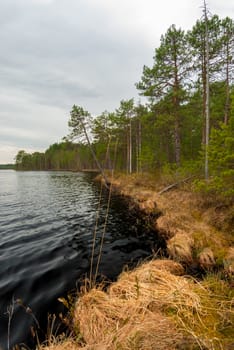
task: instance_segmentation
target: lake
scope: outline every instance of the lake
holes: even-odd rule
[[[100,206],[99,204],[100,192],[100,184],[94,181],[94,174],[86,173],[60,172],[18,172],[11,170],[0,170],[0,348],[8,350],[8,339],[11,347],[17,343],[24,343],[31,347],[35,346],[30,326],[37,328],[37,320],[42,329],[46,328],[48,313],[57,314],[64,310],[63,305],[58,301],[58,297],[65,296],[68,292],[77,288],[82,278],[89,275],[93,236],[97,213],[97,208],[100,207],[99,214],[99,223],[97,233],[97,246],[93,263],[97,262],[98,248],[103,230],[103,225],[105,218],[108,194],[104,191]],[[149,235],[146,240],[144,229],[138,219],[129,213],[126,202],[120,197],[115,195],[112,197],[99,273],[112,280],[118,275],[126,264],[132,265],[138,261],[151,255],[156,244],[154,235]],[[9,310],[13,312],[9,322]],[[14,309],[9,308],[14,304]]]

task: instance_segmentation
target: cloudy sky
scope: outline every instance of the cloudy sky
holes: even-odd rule
[[[14,157],[21,148],[28,152],[43,151],[51,144],[60,141],[68,132],[67,124],[72,104],[81,105],[95,116],[106,110],[112,111],[118,108],[120,100],[134,97],[137,102],[140,98],[134,84],[140,80],[143,64],[151,66],[155,48],[159,45],[160,36],[173,24],[186,30],[191,28],[202,15],[202,0],[26,0],[0,0],[0,164],[13,162]],[[234,5],[232,0],[208,0],[208,6],[212,14],[217,14],[221,17],[234,17]]]

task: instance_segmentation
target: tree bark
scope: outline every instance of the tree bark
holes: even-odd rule
[[[132,171],[132,127],[131,118],[129,121],[129,172],[131,175]]]
[[[229,58],[228,58],[230,53],[229,50],[229,46],[227,43],[226,52],[226,96],[225,107],[224,120],[224,124],[226,125],[228,124],[230,109],[230,94],[229,77],[229,73],[230,75],[229,68]]]
[[[207,8],[205,0],[204,1],[204,6],[205,26],[205,54],[206,72],[205,70],[206,78],[206,92],[205,90],[206,100],[205,108],[206,116],[206,120],[205,147],[205,179],[208,180],[209,176],[209,166],[208,155],[209,139],[210,119],[210,105],[209,107],[210,102],[209,81],[209,44],[208,29],[208,25]]]

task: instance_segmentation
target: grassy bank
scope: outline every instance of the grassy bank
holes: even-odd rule
[[[122,176],[115,177],[112,188],[122,194],[129,201],[129,211],[135,208],[145,215],[149,215],[151,222],[166,241],[167,249],[170,259],[154,260],[142,264],[132,271],[124,271],[115,282],[106,291],[100,285],[91,289],[85,288],[80,294],[75,304],[70,308],[71,324],[71,338],[50,339],[50,344],[46,346],[40,345],[39,349],[53,350],[108,349],[130,350],[151,349],[167,350],[174,349],[207,349],[212,350],[233,349],[234,330],[234,310],[233,275],[234,261],[233,234],[231,230],[233,217],[231,204],[218,203],[208,198],[204,198],[192,192],[190,185],[185,184],[159,195],[160,190],[166,185],[150,177]],[[204,270],[204,278],[198,281],[187,275],[186,269],[190,264]]]
[[[196,281],[192,278],[184,275],[183,267],[178,263],[168,260],[156,260],[143,264],[132,271],[124,271],[117,282],[113,283],[108,290],[104,292],[101,287],[97,287],[80,295],[73,311],[73,332],[71,337],[60,341],[54,341],[47,347],[39,347],[45,350],[60,350],[69,349],[74,350],[87,349],[91,350],[120,349],[134,350],[147,349],[169,350],[174,349],[210,349],[214,350],[223,349],[233,349],[233,325],[234,321],[233,302],[233,295],[227,282],[222,281],[213,275],[209,275],[201,282]]]
[[[167,248],[169,254],[172,259],[185,264],[197,266],[205,270],[211,270],[216,267],[221,270],[223,266],[227,273],[234,273],[234,207],[231,201],[226,202],[218,198],[194,192],[192,183],[183,182],[169,190],[159,194],[163,189],[168,187],[168,182],[156,181],[153,177],[148,175],[142,176],[127,176],[119,175],[113,180],[114,188],[124,196],[129,198],[129,202],[145,214],[155,213],[156,218],[153,217],[151,224],[159,231],[160,236],[166,240]]]

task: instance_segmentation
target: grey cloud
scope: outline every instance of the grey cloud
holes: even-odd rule
[[[21,69],[7,68],[1,75],[1,83],[4,84],[5,88],[10,90],[11,86],[14,86],[14,89],[18,89],[32,96],[37,102],[48,105],[52,105],[66,107],[72,103],[77,96],[82,97],[97,98],[99,95],[96,89],[91,86],[87,86],[83,83],[79,83],[79,77],[77,76],[76,80],[64,74],[59,74],[53,71],[53,68],[50,69],[46,66],[43,70],[40,66],[38,70],[28,69]]]
[[[0,0],[0,133],[0,143],[9,141],[11,147],[32,148],[41,147],[45,149],[49,144],[57,141],[68,132],[67,125],[70,110],[73,104],[79,104],[95,115],[105,110],[113,110],[118,107],[120,100],[133,97],[138,98],[138,94],[134,85],[140,79],[143,65],[152,63],[153,50],[161,33],[154,33],[155,28],[159,28],[161,23],[165,24],[165,18],[159,13],[166,4],[160,5],[153,0],[122,0],[116,1],[96,0]],[[188,0],[179,0],[177,4],[171,0],[172,7],[181,5]],[[141,12],[144,8],[144,20],[141,25]],[[197,0],[193,0],[191,7],[196,5]],[[148,18],[153,22],[148,27]],[[183,22],[183,15],[177,14]]]
[[[34,147],[39,148],[43,150],[44,149],[45,151],[45,146],[47,143],[47,139],[42,137],[38,138],[34,137],[36,136],[32,134],[32,136],[27,138],[28,137],[23,136],[8,134],[10,135],[1,135],[1,132],[0,134],[1,144],[17,144],[18,148],[26,149],[27,151],[27,148],[32,148]]]
[[[67,6],[62,7],[66,2],[58,1],[47,7],[41,6],[35,13],[35,7],[31,6],[29,11],[10,25],[7,30],[0,33],[0,40],[3,44],[0,58],[1,66],[1,81],[6,87],[12,84],[20,89],[30,92],[39,102],[51,105],[56,104],[66,107],[77,100],[96,99],[104,94],[105,80],[116,74],[119,76],[123,75],[123,79],[127,82],[127,78],[123,68],[123,61],[127,65],[126,57],[130,55],[132,43],[126,39],[115,37],[115,41],[106,28],[108,20],[97,15],[98,20],[94,21],[90,20],[90,9],[81,6],[81,12],[73,11]],[[78,10],[77,2],[71,1],[69,4]],[[120,88],[124,90],[125,84]],[[114,94],[115,84],[112,89]],[[118,92],[118,82],[116,86]],[[60,6],[56,7],[57,2]]]

